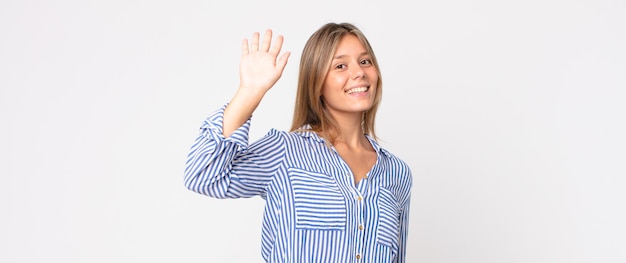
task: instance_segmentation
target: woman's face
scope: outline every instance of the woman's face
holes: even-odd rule
[[[346,35],[341,39],[335,52],[328,72],[322,88],[322,94],[327,110],[335,117],[339,117],[336,115],[356,114],[360,117],[361,113],[371,108],[374,101],[377,87],[378,75],[375,67],[372,63],[371,58],[367,51],[356,36],[352,35]]]

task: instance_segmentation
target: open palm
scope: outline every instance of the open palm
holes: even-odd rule
[[[253,35],[249,46],[248,40],[244,39],[242,45],[242,54],[240,64],[240,88],[249,89],[253,92],[265,93],[276,83],[281,76],[288,59],[290,53],[286,52],[279,56],[282,47],[283,37],[278,35],[273,46],[272,44],[272,30],[267,29],[261,43],[259,39],[260,35],[257,31]]]

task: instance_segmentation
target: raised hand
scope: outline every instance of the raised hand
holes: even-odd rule
[[[282,47],[283,39],[282,35],[277,37],[274,44],[271,43],[272,37],[272,30],[266,30],[262,43],[259,40],[259,32],[254,32],[249,46],[247,38],[243,40],[240,67],[240,85],[236,93],[224,111],[223,124],[223,136],[228,137],[248,119],[257,107],[265,94],[278,80],[282,74],[290,53],[286,52],[279,56]]]
[[[272,30],[267,29],[261,42],[260,35],[257,31],[253,35],[249,46],[248,40],[244,39],[242,45],[242,51],[240,65],[240,89],[244,89],[250,92],[263,94],[269,90],[278,80],[282,74],[290,53],[286,52],[279,56],[283,42],[283,36],[280,35],[276,37],[275,41],[272,46]]]

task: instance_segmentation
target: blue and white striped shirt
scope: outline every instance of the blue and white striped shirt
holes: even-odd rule
[[[312,131],[286,132],[272,129],[263,138],[251,144],[247,143],[250,119],[227,139],[222,134],[223,106],[207,118],[201,126],[200,133],[192,146],[186,162],[184,182],[187,188],[201,194],[217,198],[240,198],[260,196],[266,201],[262,225],[262,256],[266,262],[289,262],[296,263],[311,262],[338,263],[359,262],[372,263],[405,262],[406,241],[408,232],[410,197],[412,182],[411,171],[407,164],[381,147],[368,135],[369,140],[377,153],[377,161],[365,178],[355,185],[351,171],[333,147],[329,147],[322,138]]]

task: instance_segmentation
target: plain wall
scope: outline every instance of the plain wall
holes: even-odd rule
[[[353,22],[368,36],[381,65],[385,91],[377,122],[382,145],[409,163],[414,175],[407,262],[483,263],[548,262],[626,262],[625,159],[626,7],[622,1],[532,1],[311,1],[305,2],[253,1],[66,1],[1,1],[0,10],[0,262],[261,262],[260,242],[263,199],[216,200],[187,191],[182,182],[185,156],[205,116],[229,100],[238,86],[238,69],[241,40],[268,27],[285,36],[284,50],[293,52],[282,78],[268,94],[255,114],[250,138],[256,140],[271,128],[289,129],[300,54],[306,39],[325,22]]]

